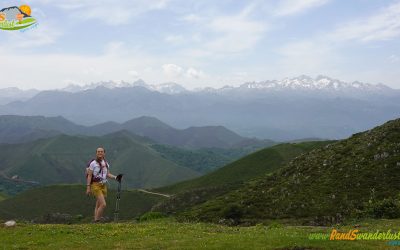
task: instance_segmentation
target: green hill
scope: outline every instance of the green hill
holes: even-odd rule
[[[287,143],[278,145],[255,152],[215,171],[200,177],[168,186],[154,189],[155,191],[163,193],[174,194],[172,198],[156,206],[153,210],[162,211],[168,213],[175,213],[206,201],[228,192],[239,188],[245,181],[274,172],[287,162],[300,155],[322,146],[326,145],[333,141],[319,141],[317,142],[306,142],[293,144]]]
[[[0,196],[3,195],[8,196],[12,196],[16,194],[32,188],[40,186],[38,185],[40,184],[33,182],[29,182],[18,180],[12,180],[14,179],[3,177],[5,176],[0,176]]]
[[[371,130],[356,134],[345,140],[342,140],[302,155],[296,158],[275,173],[246,183],[243,187],[202,204],[184,213],[184,217],[216,222],[227,220],[232,220],[236,223],[253,223],[270,219],[303,219],[310,223],[327,223],[340,222],[343,218],[359,216],[400,217],[400,203],[398,199],[400,188],[400,118],[386,123]]]
[[[320,147],[332,142],[333,141],[317,141],[318,142],[286,143],[277,145],[260,150],[231,163],[210,173],[194,179],[155,189],[157,191],[165,193],[173,194],[189,190],[189,189],[202,188],[227,184],[237,184],[262,175],[272,172],[295,157],[319,147]]]
[[[5,193],[0,192],[0,201],[5,200],[7,197],[8,199],[8,195],[4,194]]]
[[[135,118],[120,124],[120,123],[110,121],[92,126],[84,126],[78,125],[60,116],[56,117],[32,116],[0,115],[0,143],[20,143],[33,141],[42,138],[47,138],[62,134],[73,135],[100,136],[123,130],[128,131],[131,133],[149,138],[155,142],[178,147],[195,149],[204,148],[237,148],[250,147],[254,146],[259,148],[263,146],[275,144],[269,140],[260,140],[253,138],[245,138],[222,126],[191,127],[186,129],[177,129],[172,127],[153,117],[143,116]]]
[[[85,186],[81,185],[55,185],[31,189],[15,196],[0,202],[0,218],[5,220],[14,219],[27,219],[25,220],[39,219],[46,215],[55,213],[66,214],[73,216],[81,215],[89,220],[92,219],[95,202],[94,197],[87,197],[85,194]],[[149,210],[156,203],[166,198],[160,196],[148,194],[137,191],[123,191],[121,194],[119,219],[131,219]],[[107,206],[105,215],[112,219],[114,214],[116,194],[115,190],[108,190]]]
[[[76,134],[84,132],[86,128],[84,126],[80,126],[73,123],[60,116],[56,117],[32,116],[3,115],[2,115],[0,115],[0,143],[20,143],[24,142],[31,141],[41,138],[47,138],[59,134],[63,133],[68,134],[74,133]]]
[[[199,176],[196,171],[178,165],[162,157],[158,152],[154,150],[146,143],[146,139],[140,138],[123,131],[101,137],[73,136],[62,135],[50,138],[37,140],[29,143],[8,145],[6,144],[0,145],[0,171],[7,176],[18,175],[21,179],[26,180],[36,181],[43,185],[62,183],[84,183],[84,170],[88,161],[94,157],[94,153],[96,148],[101,145],[106,148],[106,157],[110,164],[110,171],[115,174],[120,173],[125,173],[125,182],[128,187],[156,187]]]
[[[203,174],[209,173],[232,162],[245,156],[259,149],[263,146],[264,148],[271,145],[253,145],[248,147],[232,148],[228,149],[220,148],[212,148],[190,149],[181,148],[167,145],[153,144],[151,147],[158,152],[165,158],[178,164],[192,169]]]

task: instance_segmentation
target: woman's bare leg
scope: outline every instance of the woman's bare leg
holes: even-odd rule
[[[104,210],[106,206],[106,202],[104,197],[103,194],[101,194],[97,196],[96,206],[95,211],[95,221],[100,219],[102,217]]]

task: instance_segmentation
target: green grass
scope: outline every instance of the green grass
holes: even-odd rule
[[[362,240],[350,241],[308,240],[309,234],[314,232],[321,233],[330,233],[331,228],[292,226],[280,225],[244,227],[231,227],[202,223],[179,223],[169,219],[159,219],[142,223],[132,223],[86,224],[64,225],[26,224],[20,223],[14,228],[0,228],[1,245],[6,249],[297,249],[303,249],[300,247],[309,247],[306,249],[366,249],[396,249],[388,247],[386,241],[366,241]],[[360,222],[360,232],[375,232],[378,228],[385,231],[389,229],[396,230],[400,227],[400,220],[387,221],[383,220]],[[344,232],[353,227],[349,225],[336,228]]]
[[[314,142],[288,143],[280,144],[257,151],[210,173],[194,179],[155,189],[157,191],[165,193],[173,194],[197,188],[203,188],[213,186],[219,186],[236,183],[237,184],[266,174],[271,173],[279,168],[284,164],[290,161],[295,157],[319,147],[332,143],[334,141],[316,141]]]
[[[38,219],[48,214],[63,213],[73,216],[81,215],[84,219],[91,220],[93,213],[95,202],[94,197],[87,197],[85,194],[86,187],[82,185],[55,185],[31,189],[15,196],[7,199],[0,202],[0,218],[5,220],[12,219],[23,219],[27,220]],[[151,209],[153,205],[165,199],[164,197],[155,195],[148,194],[137,191],[123,191],[121,194],[119,218],[124,219],[131,219],[144,213]],[[116,193],[115,190],[108,190],[107,206],[105,215],[112,219],[115,206]]]
[[[304,218],[310,224],[328,225],[334,222],[340,222],[345,218],[366,217],[370,216],[367,204],[372,204],[376,209],[372,212],[372,216],[394,218],[400,213],[400,206],[392,205],[386,202],[381,202],[384,198],[398,199],[400,194],[400,171],[398,171],[400,164],[400,119],[396,119],[366,132],[356,134],[351,137],[311,151],[296,158],[271,175],[246,182],[242,187],[214,199],[210,199],[184,214],[187,218],[212,222],[217,222],[223,219],[234,220],[235,223],[255,224],[270,219],[290,218],[295,219]],[[382,206],[378,204],[388,204]]]
[[[0,201],[4,200],[8,198],[8,195],[5,194],[0,192]]]
[[[175,194],[171,199],[166,200],[154,207],[154,210],[170,214],[175,214],[182,211],[190,209],[195,206],[239,188],[247,181],[254,178],[270,174],[297,156],[333,142],[331,141],[318,141],[316,142],[287,143],[274,146],[260,150],[223,167],[215,171],[195,179],[190,180],[178,183],[173,185],[155,189],[157,192]]]

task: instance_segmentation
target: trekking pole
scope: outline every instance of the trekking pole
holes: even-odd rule
[[[116,199],[116,206],[114,214],[114,222],[117,222],[118,221],[119,209],[119,205],[121,190],[121,184],[122,180],[118,182],[117,196]]]

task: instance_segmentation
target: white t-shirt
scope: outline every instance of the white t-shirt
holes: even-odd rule
[[[102,167],[101,169],[99,163],[95,160],[92,161],[89,166],[89,169],[93,171],[92,179],[96,177],[100,177],[101,179],[101,183],[106,183],[107,181],[108,168],[106,167],[106,163],[104,159],[101,162]],[[108,163],[108,167],[110,167],[109,165]]]

